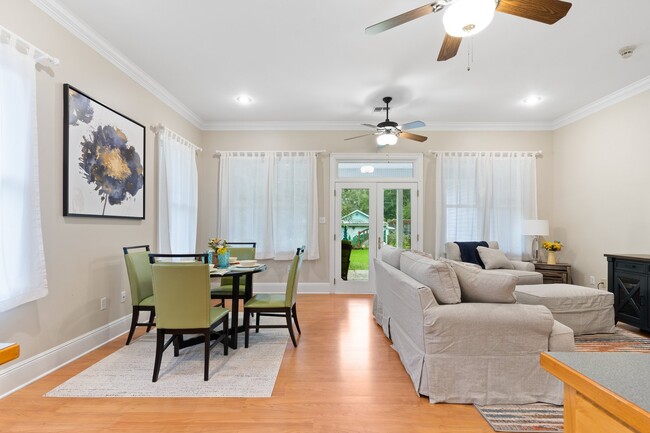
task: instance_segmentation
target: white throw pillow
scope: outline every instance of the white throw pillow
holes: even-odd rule
[[[476,269],[452,262],[451,265],[455,272],[460,285],[462,302],[493,303],[515,303],[516,299],[514,295],[514,291],[517,283],[517,277],[507,274]]]
[[[383,245],[381,251],[381,259],[386,263],[400,270],[400,256],[403,250],[389,245]]]
[[[479,246],[477,250],[482,262],[484,263],[485,269],[514,269],[514,266],[510,260],[506,256],[504,252],[498,249],[496,249]]]
[[[400,257],[400,269],[406,274],[431,289],[436,300],[440,304],[451,304],[460,303],[461,299],[461,292],[458,280],[454,271],[447,263],[437,261],[409,251],[404,251]]]

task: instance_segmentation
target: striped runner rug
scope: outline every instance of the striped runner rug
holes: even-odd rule
[[[525,405],[506,405],[474,406],[496,432],[563,432],[563,407],[544,403],[537,403]],[[640,335],[617,326],[615,334],[600,334],[575,336],[576,351],[585,352],[650,352],[650,337]]]

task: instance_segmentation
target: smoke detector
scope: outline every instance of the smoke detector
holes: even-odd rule
[[[632,56],[636,47],[634,46],[627,46],[622,48],[618,51],[618,52],[620,56],[624,59],[626,59]]]

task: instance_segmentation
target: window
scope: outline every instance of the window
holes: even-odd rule
[[[41,225],[38,162],[38,146],[36,128],[35,65],[32,55],[26,55],[17,51],[12,44],[0,43],[0,201],[2,205],[0,209],[0,312],[46,296],[48,292]]]
[[[500,249],[513,258],[521,258],[525,249],[522,229],[523,219],[535,219],[537,214],[536,168],[535,155],[529,152],[445,152],[437,156],[437,191],[436,195],[437,211],[436,225],[437,241],[437,255],[443,254],[445,242],[491,240],[498,241]]]
[[[222,152],[220,159],[220,200],[218,236],[233,242],[241,242],[252,241],[257,242],[256,256],[260,259],[290,260],[295,254],[296,248],[306,244],[306,260],[319,259],[316,152]]]

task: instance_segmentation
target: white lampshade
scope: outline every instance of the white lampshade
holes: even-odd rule
[[[494,16],[497,3],[495,0],[459,0],[448,7],[443,17],[443,22],[446,33],[455,37],[463,37],[472,36],[478,33],[487,27],[491,22]]]
[[[378,136],[377,135],[377,140],[376,140],[378,145],[394,145],[398,142],[398,137],[395,135],[391,133],[385,133]]]
[[[549,236],[549,225],[548,220],[524,220],[523,229],[523,235],[542,236]]]

